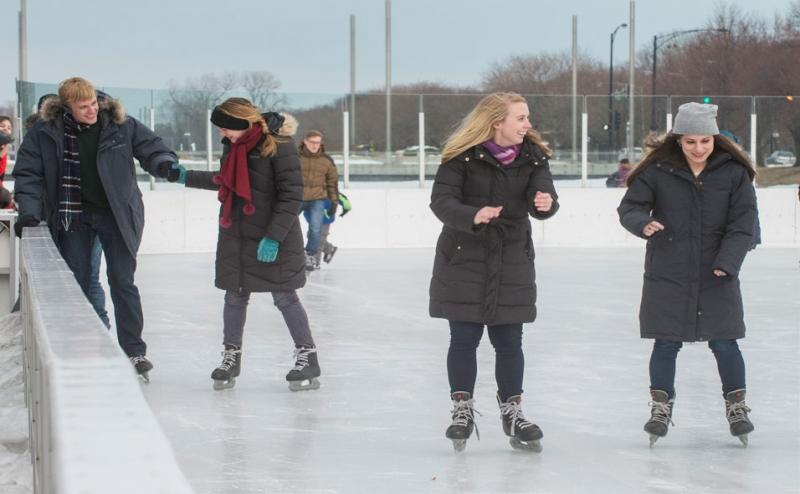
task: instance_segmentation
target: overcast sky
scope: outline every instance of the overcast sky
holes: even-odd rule
[[[382,87],[385,79],[384,0],[145,0],[129,1],[107,0],[28,0],[28,79],[37,82],[56,82],[73,75],[83,75],[102,87],[166,88],[168,82],[209,72],[269,70],[281,81],[284,92],[344,93],[349,91],[349,15],[357,16],[357,90]],[[578,15],[579,48],[598,59],[608,62],[610,31],[629,18],[629,0],[392,0],[393,83],[398,84],[426,80],[458,85],[478,84],[490,64],[513,55],[571,51],[571,15]],[[704,26],[720,3],[716,0],[636,0],[636,47],[644,49],[656,34]],[[2,11],[0,62],[5,69],[0,80],[0,102],[15,99],[14,81],[18,74],[17,0],[0,0]],[[771,21],[776,13],[785,15],[791,0],[733,0],[743,11]],[[615,61],[624,62],[628,57],[628,32],[621,29],[615,43]]]

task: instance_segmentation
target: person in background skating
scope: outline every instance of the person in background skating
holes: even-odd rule
[[[251,292],[271,292],[274,303],[281,312],[295,345],[295,366],[286,376],[292,390],[318,388],[320,371],[316,349],[306,312],[296,292],[305,285],[305,258],[298,214],[302,204],[303,184],[297,149],[291,136],[296,128],[295,119],[274,113],[261,114],[258,108],[245,98],[229,98],[213,110],[210,121],[219,128],[224,148],[219,172],[186,170],[179,166],[180,181],[188,187],[216,190],[221,203],[216,261],[215,287],[225,290],[223,317],[223,356],[221,364],[211,373],[215,389],[231,388],[241,371],[243,333]]]
[[[652,444],[669,431],[675,397],[674,381],[677,355],[683,342],[706,341],[716,358],[730,431],[747,445],[747,436],[754,428],[748,416],[749,409],[745,403],[745,364],[737,340],[746,336],[738,274],[753,239],[755,217],[754,168],[740,148],[719,133],[716,121],[717,105],[687,103],[679,107],[674,126],[663,142],[645,158],[629,177],[627,190],[618,209],[621,224],[631,233],[647,240],[643,291],[639,315],[641,337],[655,339],[649,366],[651,403],[651,417],[644,426]]]
[[[616,171],[609,175],[606,181],[606,187],[612,188],[621,187],[625,187],[626,179],[633,166],[627,158],[624,158],[619,161],[618,168]]]
[[[43,121],[36,124],[27,134],[20,147],[13,174],[15,178],[15,195],[20,217],[15,226],[17,235],[21,236],[23,228],[38,225],[41,220],[47,223],[54,241],[85,295],[89,297],[92,258],[96,236],[100,239],[105,257],[119,343],[140,375],[146,380],[153,364],[145,357],[147,347],[141,336],[144,322],[139,292],[134,282],[136,258],[144,227],[144,207],[134,172],[134,157],[150,175],[166,178],[178,158],[150,129],[126,113],[118,101],[100,93],[85,79],[76,76],[60,83],[57,99],[46,100],[42,110]]]
[[[533,246],[529,216],[542,220],[553,216],[559,207],[548,162],[550,150],[529,122],[529,111],[526,99],[515,93],[494,93],[482,99],[447,140],[433,187],[430,207],[443,225],[437,244],[430,290],[430,316],[449,320],[451,338],[447,358],[447,369],[453,406],[452,423],[445,432],[457,451],[463,449],[474,428],[474,389],[477,372],[476,351],[486,325],[496,355],[495,372],[498,389],[496,398],[500,408],[503,428],[513,447],[541,451],[542,429],[524,418],[521,407],[524,360],[522,345],[523,323],[534,322],[536,293]]]
[[[306,269],[311,271],[320,268],[319,255],[321,244],[321,230],[325,215],[331,218],[335,216],[338,204],[338,174],[333,160],[325,151],[322,133],[316,130],[310,130],[306,134],[299,148],[303,182],[303,202],[302,211],[308,214],[308,225],[307,242],[305,247],[307,259]],[[325,205],[325,199],[329,201],[326,209]]]
[[[328,241],[331,225],[336,219],[335,215],[329,217],[327,212],[330,208],[330,200],[325,199],[324,206],[325,213],[320,231],[320,248],[315,256],[315,265],[320,266],[320,259],[326,263],[330,263],[338,248],[337,246]],[[339,191],[339,198],[338,203],[341,208],[340,216],[344,216],[352,210],[352,205],[347,196]],[[307,222],[310,222],[310,212],[306,209],[303,213]]]
[[[0,133],[5,134],[4,143],[0,145],[0,185],[4,181],[4,177],[6,172],[8,160],[8,153],[9,147],[13,142],[13,126],[12,119],[9,117],[4,115],[0,115]]]

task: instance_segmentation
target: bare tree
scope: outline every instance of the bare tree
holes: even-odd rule
[[[276,91],[281,87],[281,83],[271,72],[265,71],[252,71],[241,74],[240,79],[240,85],[247,93],[251,102],[252,102],[261,109],[265,111],[278,106],[285,104],[286,100],[285,96]]]

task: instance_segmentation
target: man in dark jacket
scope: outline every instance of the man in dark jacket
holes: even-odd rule
[[[142,339],[143,319],[140,296],[134,281],[136,258],[144,227],[144,206],[136,180],[133,158],[138,159],[142,167],[152,175],[176,181],[179,177],[176,154],[165,146],[161,139],[140,122],[126,115],[119,102],[97,91],[89,81],[75,76],[60,83],[58,97],[47,101],[42,111],[42,120],[34,125],[21,145],[13,174],[15,178],[15,194],[19,212],[17,235],[21,236],[22,228],[46,222],[59,250],[85,295],[90,290],[92,248],[96,237],[100,240],[107,264],[111,297],[114,304],[118,341],[139,373],[146,380],[152,365],[146,358],[146,344]]]

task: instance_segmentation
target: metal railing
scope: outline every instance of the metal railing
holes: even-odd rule
[[[57,251],[47,227],[25,228],[20,250],[21,306],[23,330],[23,358],[26,402],[29,414],[30,442],[35,494],[106,494],[139,493],[188,494],[193,492],[178,466],[171,448],[142,394],[138,380],[128,360],[109,331],[104,327],[80,289],[72,273]]]
[[[679,105],[689,101],[709,102],[719,106],[718,126],[737,136],[759,166],[767,164],[767,157],[775,151],[800,152],[793,134],[793,122],[800,117],[800,96],[634,95],[635,118],[632,126],[627,112],[629,96],[618,94],[578,95],[579,112],[573,115],[573,95],[523,94],[530,106],[532,123],[555,152],[550,166],[555,177],[581,178],[606,176],[615,170],[621,155],[634,153],[650,132],[667,133]],[[456,125],[485,94],[390,94],[392,113],[386,122],[387,95],[379,93],[338,94],[312,93],[276,93],[268,110],[292,113],[298,120],[297,142],[310,128],[324,132],[327,151],[343,169],[344,180],[419,180],[421,185],[434,174],[441,159],[439,148]],[[216,169],[221,151],[220,141],[207,117],[211,107],[229,96],[242,96],[242,91],[214,94],[197,92],[120,88],[101,88],[121,101],[130,115],[148,124],[181,157],[181,162],[194,169]],[[55,91],[56,85],[22,82],[20,87],[20,115],[25,116],[34,110],[38,96]]]

